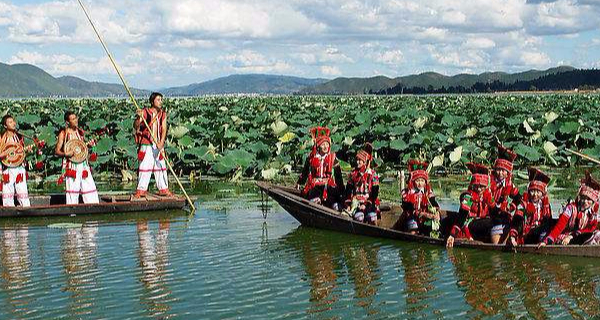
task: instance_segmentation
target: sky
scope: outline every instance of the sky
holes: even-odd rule
[[[392,77],[431,71],[448,75],[494,71],[515,72],[566,65],[582,68],[600,68],[600,0],[431,0],[425,1],[395,0],[113,0],[83,0],[129,83],[138,88],[153,89],[177,86],[200,82],[232,74],[255,73],[279,74],[313,78],[366,77],[381,75]],[[76,0],[0,0],[0,63],[29,63],[40,67],[54,76],[71,75],[92,81],[119,82],[118,78]]]

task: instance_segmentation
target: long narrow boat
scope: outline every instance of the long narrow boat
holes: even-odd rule
[[[366,236],[386,238],[414,242],[426,243],[434,245],[445,246],[445,240],[419,235],[415,235],[396,230],[402,210],[397,204],[381,204],[382,218],[379,226],[362,223],[343,216],[334,210],[311,202],[301,197],[298,191],[293,188],[285,187],[263,182],[257,182],[258,187],[274,200],[304,226],[330,230]],[[454,247],[473,248],[485,250],[518,252],[551,255],[587,257],[600,257],[600,246],[578,245],[552,245],[540,248],[535,245],[521,245],[514,248],[503,245],[498,245],[483,243],[478,241],[456,240]],[[442,216],[448,213],[443,211]]]
[[[117,213],[182,209],[186,206],[186,202],[185,198],[179,197],[152,197],[142,200],[131,200],[129,195],[100,195],[100,202],[97,204],[85,204],[65,205],[65,194],[55,194],[57,195],[30,196],[31,207],[0,207],[0,218],[15,217],[65,216],[82,215],[89,215],[109,213]]]

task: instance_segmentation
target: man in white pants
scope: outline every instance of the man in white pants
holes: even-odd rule
[[[76,114],[70,111],[67,111],[64,118],[66,123],[66,128],[62,129],[58,136],[55,151],[56,155],[63,157],[63,168],[64,172],[63,177],[66,183],[66,204],[78,204],[80,194],[84,203],[98,203],[99,199],[94,180],[92,176],[91,170],[87,160],[77,163],[71,161],[72,153],[65,153],[64,146],[66,142],[72,139],[78,139],[84,142],[84,132],[78,126],[78,118]],[[88,146],[93,146],[96,142],[92,140],[87,143]]]
[[[18,201],[21,206],[26,207],[30,207],[30,201],[28,196],[27,181],[27,174],[24,166],[23,164],[13,167],[7,166],[2,168],[2,204],[6,207],[14,207],[15,205],[14,199],[16,195]],[[17,123],[13,117],[7,114],[2,119],[2,124],[5,129],[4,133],[0,136],[0,150],[3,150],[5,145],[9,143],[17,143],[22,145],[25,152],[31,151],[31,146],[25,147],[23,137],[16,132]],[[4,151],[0,155],[0,159],[4,159],[8,155]]]
[[[138,185],[134,198],[141,198],[146,196],[152,174],[154,174],[158,194],[162,196],[173,196],[168,187],[167,167],[164,157],[164,148],[167,131],[167,114],[162,108],[162,94],[155,92],[150,95],[150,107],[142,109],[137,112],[138,117],[134,123],[134,128],[136,131],[136,141],[139,145],[138,158],[140,162],[138,172]],[[157,143],[155,144],[151,135],[153,135]],[[146,119],[147,127],[142,119]]]

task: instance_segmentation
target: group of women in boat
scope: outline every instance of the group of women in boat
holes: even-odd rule
[[[85,133],[79,125],[79,118],[73,111],[67,111],[64,116],[64,127],[58,128],[57,141],[55,148],[55,155],[62,158],[62,171],[57,183],[65,185],[66,204],[91,203],[98,203],[99,199],[89,162],[95,161],[97,156],[94,152],[87,153],[88,148],[95,146],[95,139],[86,139]],[[159,196],[173,196],[168,188],[167,169],[163,152],[166,138],[167,126],[167,116],[165,111],[162,107],[162,94],[154,92],[150,96],[150,107],[138,110],[134,126],[135,139],[138,146],[138,158],[139,162],[137,191],[132,198],[142,199],[146,197],[148,188],[153,173]],[[15,197],[19,204],[24,207],[30,206],[27,184],[28,175],[26,167],[25,154],[37,148],[37,152],[41,154],[45,142],[18,132],[17,127],[17,117],[7,113],[2,119],[3,132],[0,137],[0,154],[2,177],[2,206],[7,207],[15,207]],[[26,136],[35,142],[31,145],[24,145]],[[44,163],[37,163],[36,168],[44,169]],[[75,146],[69,149],[68,145]]]
[[[548,192],[549,176],[537,168],[528,168],[528,182],[525,192],[521,193],[513,181],[513,164],[518,154],[499,144],[496,160],[491,168],[479,163],[466,163],[471,175],[469,186],[460,196],[458,212],[449,213],[446,217],[440,217],[439,205],[429,182],[428,163],[413,159],[408,162],[409,177],[407,186],[401,188],[402,216],[397,226],[401,231],[433,237],[445,237],[447,246],[453,247],[455,239],[475,240],[497,244],[504,243],[514,246],[521,244],[535,244],[542,246],[553,244],[587,244],[591,245],[600,244],[600,233],[598,229],[600,185],[588,172],[582,180],[576,197],[563,206],[558,219],[553,219]],[[330,129],[323,127],[317,127],[310,130],[314,143],[312,151],[307,158],[297,184],[303,196],[312,202],[327,206],[356,221],[377,225],[382,216],[379,207],[379,177],[373,167],[372,146],[368,144],[356,154],[356,165],[349,175],[345,186],[339,162],[331,148]]]

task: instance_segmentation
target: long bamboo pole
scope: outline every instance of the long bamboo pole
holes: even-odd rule
[[[105,43],[92,20],[86,8],[81,0],[77,0],[81,7],[87,19],[91,25],[101,44],[108,57],[116,71],[129,96],[137,110],[141,109],[138,104],[116,62]],[[193,214],[196,209],[193,203],[175,172],[174,171],[163,149],[162,151],[166,163],[169,169],[186,198],[190,206]],[[157,139],[151,129],[150,131],[151,139],[154,144],[157,145]],[[151,128],[150,127],[145,118],[141,117],[143,122],[147,128]]]
[[[598,164],[600,164],[600,160],[596,159],[592,157],[576,151],[572,150],[568,148],[565,149],[565,150],[578,156],[595,163]]]

